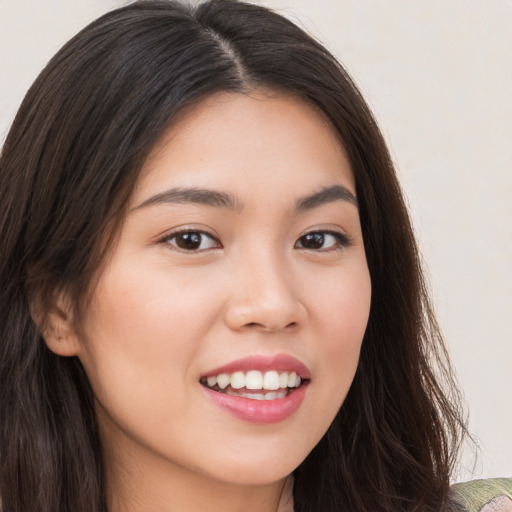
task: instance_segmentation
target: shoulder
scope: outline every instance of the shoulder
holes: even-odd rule
[[[465,512],[512,512],[512,478],[491,478],[493,479],[477,480],[452,485],[452,491],[456,500],[462,505]]]

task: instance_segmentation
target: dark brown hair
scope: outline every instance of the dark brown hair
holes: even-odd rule
[[[229,0],[212,0],[193,8],[170,1],[136,2],[101,17],[68,42],[49,63],[26,95],[3,148],[0,163],[0,491],[4,512],[106,512],[100,443],[90,387],[79,359],[60,357],[49,351],[29,312],[34,295],[50,308],[55,291],[66,287],[77,306],[84,297],[102,260],[106,229],[115,234],[145,157],[181,108],[217,91],[275,90],[315,104],[329,117],[347,151],[355,177],[364,241],[372,284],[372,304],[358,369],[349,394],[328,432],[295,472],[294,496],[296,512],[450,510],[449,478],[464,427],[446,351],[428,299],[411,224],[384,140],[370,111],[348,74],[324,47],[286,19],[261,7]]]

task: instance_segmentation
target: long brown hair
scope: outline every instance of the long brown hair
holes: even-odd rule
[[[428,297],[413,231],[388,151],[372,114],[348,74],[327,50],[291,22],[265,8],[230,0],[210,0],[194,8],[171,1],[147,0],[110,12],[81,31],[56,54],[27,93],[3,147],[0,163],[0,488],[4,512],[106,512],[101,449],[91,389],[78,358],[62,358],[49,351],[29,312],[34,296],[49,309],[56,290],[67,288],[78,309],[107,250],[105,231],[114,236],[146,155],[181,108],[215,92],[264,88],[299,97],[318,106],[331,120],[349,157],[355,177],[367,259],[372,282],[372,305],[357,372],[346,400],[326,435],[296,470],[294,493],[296,512],[450,510],[449,476],[465,428],[449,363]]]

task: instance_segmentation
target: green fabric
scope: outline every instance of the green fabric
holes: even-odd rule
[[[452,488],[458,501],[464,506],[466,512],[478,512],[490,501],[499,496],[506,496],[512,500],[512,478],[492,478],[494,479],[476,480],[462,483],[454,484]]]

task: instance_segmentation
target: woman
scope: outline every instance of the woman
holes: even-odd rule
[[[458,500],[449,488],[449,475],[465,429],[444,347],[426,294],[411,226],[385,144],[370,111],[347,74],[324,48],[284,18],[256,6],[223,0],[207,2],[194,9],[171,2],[141,1],[103,16],[71,40],[51,61],[27,94],[5,143],[0,164],[1,398],[0,492],[4,511],[42,511],[293,510],[297,511],[458,510]],[[454,396],[447,398],[438,374]]]

